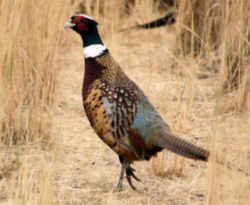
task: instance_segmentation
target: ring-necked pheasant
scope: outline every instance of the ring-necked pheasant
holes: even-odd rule
[[[97,28],[97,22],[93,19],[83,14],[76,14],[71,17],[70,21],[65,24],[65,27],[71,28],[78,33],[82,37],[85,57],[85,73],[82,91],[83,103],[84,108],[91,125],[97,134],[112,150],[118,154],[121,165],[121,173],[117,187],[118,191],[122,189],[122,183],[124,174],[126,173],[126,177],[129,184],[134,190],[135,188],[131,181],[131,177],[138,181],[141,181],[135,175],[134,170],[131,166],[132,162],[140,160],[148,160],[158,152],[164,149],[170,150],[175,153],[191,159],[198,160],[207,161],[209,156],[209,151],[185,141],[172,133],[169,127],[162,118],[140,88],[124,73],[118,63],[113,59],[108,50],[104,45],[99,35]]]

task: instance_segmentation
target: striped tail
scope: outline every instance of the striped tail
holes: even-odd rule
[[[209,153],[209,151],[197,146],[182,139],[171,133],[169,130],[163,129],[159,136],[157,138],[155,142],[154,142],[156,145],[166,149],[180,155],[184,157],[190,158],[195,160],[208,161]]]
[[[208,150],[204,149],[186,141],[177,136],[173,134],[167,129],[162,129],[160,136],[158,137],[157,138],[155,143],[159,146],[187,158],[193,159],[195,160],[208,161],[208,160],[210,153]],[[240,168],[236,165],[230,164],[232,163],[228,161],[224,161],[220,156],[216,155],[215,163],[216,161],[216,163],[226,167],[231,170],[234,170],[239,172],[245,175],[246,176],[250,176],[250,173]]]

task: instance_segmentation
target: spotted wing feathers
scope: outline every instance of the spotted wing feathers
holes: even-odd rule
[[[91,125],[94,129],[100,138],[112,149],[119,154],[125,155],[132,160],[136,159],[135,151],[133,147],[129,138],[129,130],[134,120],[136,113],[136,95],[129,90],[125,88],[117,86],[118,87],[112,87],[105,83],[101,83],[94,88],[90,89],[88,96],[84,102],[84,107]]]

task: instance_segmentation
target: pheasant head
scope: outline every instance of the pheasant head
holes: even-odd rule
[[[97,27],[98,23],[92,18],[84,14],[74,14],[70,19],[64,26],[66,28],[70,28],[72,29],[81,36],[83,42],[84,52],[85,58],[94,58],[99,56],[104,53],[103,52],[107,51],[107,48],[104,46],[99,34]]]
[[[76,14],[71,17],[71,19],[63,26],[66,28],[71,28],[78,33],[82,35],[82,34],[86,34],[92,30],[95,29],[98,24],[94,19],[86,15],[82,14]]]

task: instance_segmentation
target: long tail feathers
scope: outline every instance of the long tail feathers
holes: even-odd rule
[[[169,131],[164,130],[161,135],[157,138],[155,143],[159,146],[180,155],[184,157],[190,158],[195,160],[208,161],[209,156],[210,154],[208,150],[202,148],[188,142],[173,134]],[[217,155],[216,156],[215,162],[223,166],[225,166],[231,170],[235,170],[242,173],[246,176],[250,176],[250,173],[242,169],[228,161],[224,161],[222,158]]]
[[[190,143],[176,136],[168,131],[167,133],[165,129],[165,132],[156,139],[156,141],[157,145],[161,147],[171,151],[175,153],[183,156],[189,158],[197,160],[208,161],[209,153],[209,151]]]

